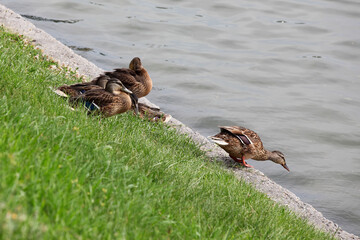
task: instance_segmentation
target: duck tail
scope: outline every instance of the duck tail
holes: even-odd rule
[[[59,96],[66,98],[70,97],[59,87],[58,89],[55,89],[50,86],[49,88],[56,94]],[[62,85],[61,87],[63,87]]]
[[[229,143],[218,137],[214,136],[209,136],[208,138],[213,142],[217,144],[218,145],[223,145],[221,146],[229,145]]]

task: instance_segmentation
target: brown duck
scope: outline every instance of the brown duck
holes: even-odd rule
[[[97,89],[105,89],[107,83],[110,78],[111,77],[101,74],[103,75],[101,75],[95,79],[89,82],[79,83],[71,85],[63,85],[57,88],[58,89],[54,92],[62,96],[67,96],[74,97],[87,91]],[[61,94],[61,92],[66,94],[65,95]]]
[[[106,72],[98,78],[105,76],[107,76],[111,78],[115,78],[119,80],[123,83],[125,87],[131,91],[139,98],[148,95],[152,88],[152,81],[148,73],[142,64],[140,58],[136,57],[132,59],[129,65],[129,68],[125,68],[115,69],[111,72]],[[97,81],[96,77],[93,81]]]
[[[108,117],[118,114],[123,113],[129,110],[134,106],[136,114],[138,112],[137,103],[137,97],[129,90],[117,79],[110,79],[107,83],[105,89],[95,89],[87,91],[84,93],[70,98],[70,102],[75,103],[80,101],[84,102],[85,107],[91,112],[97,109],[103,116]]]
[[[214,136],[209,137],[212,141],[228,152],[230,157],[237,162],[246,167],[253,167],[245,162],[246,159],[252,159],[261,161],[270,160],[274,162],[283,166],[286,170],[290,171],[286,164],[285,158],[283,154],[279,151],[269,151],[263,148],[263,144],[258,134],[251,130],[243,127],[237,126],[220,126],[220,133]]]

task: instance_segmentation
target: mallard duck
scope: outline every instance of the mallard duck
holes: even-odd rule
[[[87,91],[84,93],[70,98],[70,102],[75,103],[80,101],[84,102],[85,108],[86,106],[91,113],[94,110],[98,110],[103,116],[108,117],[125,112],[129,110],[134,106],[136,114],[138,111],[137,102],[138,98],[117,79],[110,79],[106,85],[105,89],[96,89]]]
[[[129,68],[123,68],[115,69],[111,72],[106,72],[102,75],[97,78],[100,78],[105,75],[111,78],[115,78],[120,80],[124,85],[128,89],[134,93],[138,98],[148,95],[152,88],[152,81],[148,73],[142,64],[140,58],[136,57],[132,59],[129,65]],[[96,77],[93,81],[97,81]]]
[[[138,104],[138,109],[140,118],[147,119],[153,122],[160,122],[160,121],[165,123],[169,121],[172,117],[171,115],[161,112],[160,109],[151,107],[146,105],[147,104],[139,103]]]
[[[286,164],[284,154],[279,151],[269,151],[263,148],[263,144],[258,134],[251,130],[243,127],[237,126],[220,126],[220,133],[214,136],[209,137],[212,141],[228,152],[230,157],[237,162],[246,167],[253,167],[245,162],[246,159],[252,159],[261,161],[270,160],[276,163],[281,165],[288,171],[290,171]]]
[[[57,88],[54,92],[61,96],[67,96],[74,97],[87,91],[97,89],[105,89],[107,83],[110,78],[109,76],[104,75],[100,75],[100,76],[93,80],[89,82],[79,83],[71,85],[63,85]],[[64,93],[66,94],[61,94]]]

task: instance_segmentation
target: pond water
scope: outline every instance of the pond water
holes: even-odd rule
[[[161,106],[163,110],[206,136],[218,133],[218,125],[242,125],[258,132],[267,148],[271,150],[281,150],[285,155],[291,172],[287,173],[281,166],[268,162],[247,161],[278,183],[297,194],[302,200],[309,203],[347,231],[360,235],[360,26],[360,2],[355,0],[336,1],[332,0],[273,0],[269,1],[249,0],[240,1],[230,0],[201,1],[177,0],[169,1],[159,0],[0,0],[1,3],[26,17],[37,26],[43,29],[84,57],[106,70],[126,66],[134,56],[140,57],[153,80],[154,89],[148,96],[149,100]]]

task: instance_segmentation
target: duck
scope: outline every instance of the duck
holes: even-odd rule
[[[141,61],[139,57],[134,57],[131,61],[128,68],[118,68],[113,71],[104,72],[103,74],[93,80],[93,81],[97,81],[97,79],[106,76],[110,78],[115,78],[119,80],[123,83],[125,87],[131,91],[139,98],[143,97],[149,94],[152,88],[152,80],[149,75],[147,71],[143,66]]]
[[[80,101],[84,103],[85,107],[90,111],[88,113],[99,112],[105,117],[110,117],[119,114],[123,113],[129,110],[134,109],[135,113],[138,114],[138,99],[135,94],[124,86],[124,84],[120,81],[118,79],[110,78],[107,83],[105,89],[95,89],[87,91],[82,94],[70,98],[70,102],[74,104]]]
[[[139,117],[143,119],[147,119],[152,122],[160,122],[167,123],[172,117],[172,116],[161,111],[157,108],[154,108],[142,103],[138,103],[138,113]]]
[[[288,171],[290,171],[286,163],[284,155],[282,152],[276,150],[274,151],[270,151],[264,148],[261,140],[257,133],[247,128],[239,126],[219,126],[221,132],[208,138],[212,140],[212,141],[226,151],[233,160],[240,163],[243,167],[254,167],[250,165],[244,160],[251,159],[261,161],[270,160],[275,163],[279,164],[283,167]]]
[[[89,82],[78,83],[70,85],[63,85],[57,88],[54,92],[61,96],[66,97],[75,97],[86,92],[86,91],[98,89],[105,89],[106,85],[110,78],[110,77],[103,74]]]

